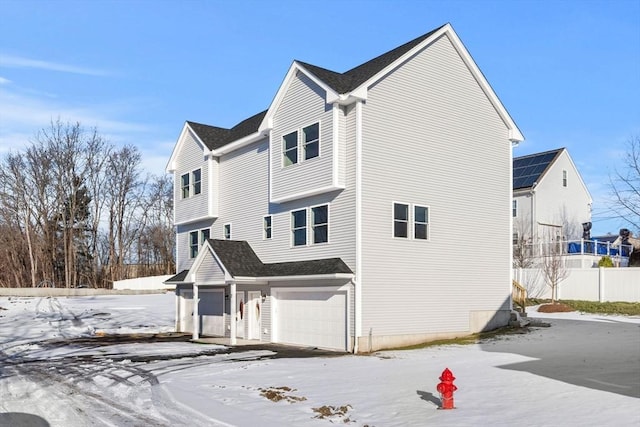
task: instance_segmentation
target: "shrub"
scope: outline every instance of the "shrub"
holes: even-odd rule
[[[600,259],[598,263],[598,267],[614,267],[614,264],[610,256],[606,255]]]

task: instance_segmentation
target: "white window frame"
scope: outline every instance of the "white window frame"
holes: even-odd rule
[[[297,247],[305,247],[309,245],[308,231],[309,227],[309,219],[308,208],[303,208],[301,209],[291,210],[289,214],[290,220],[290,246],[294,248]],[[305,223],[303,227],[295,227],[294,218],[294,213],[298,212],[304,212]],[[295,242],[295,232],[304,228],[305,232],[304,234],[305,238],[304,244],[296,245]]]
[[[330,223],[331,223],[331,203],[322,203],[320,204],[314,205],[304,208],[296,209],[289,211],[290,223],[290,247],[292,248],[325,245],[330,243],[331,229]],[[325,223],[318,224],[318,226],[326,226],[327,230],[327,238],[326,242],[321,242],[315,243],[315,228],[313,210],[315,208],[321,207],[326,205],[327,211],[327,222]],[[305,245],[295,245],[295,231],[304,227],[294,228],[294,218],[293,213],[303,211],[305,214]]]
[[[198,254],[200,249],[199,238],[199,232],[200,231],[197,230],[189,232],[188,237],[189,254],[189,258],[192,259],[196,258]],[[194,236],[195,238],[195,244],[194,241]]]
[[[210,228],[200,229],[200,246],[202,246],[206,240],[210,238]],[[205,236],[206,234],[206,238]]]
[[[190,197],[191,190],[190,185],[191,180],[191,176],[190,171],[186,173],[182,174],[181,173],[180,178],[181,199],[186,199]],[[185,177],[187,182],[185,183]]]
[[[198,168],[191,171],[191,186],[192,192],[191,190],[192,196],[193,196],[201,194],[202,190],[202,168]],[[196,172],[199,172],[200,177],[196,182],[196,175],[195,177]]]
[[[308,209],[309,220],[308,221],[309,227],[308,225],[310,235],[307,240],[309,245],[323,245],[329,243],[330,233],[329,227],[330,221],[330,208],[329,203],[317,204],[319,205],[310,206]],[[316,226],[313,211],[316,208],[322,207],[326,205],[327,213],[326,223],[321,223],[317,225],[318,227],[322,226],[326,226],[327,233],[326,241],[315,243],[315,230]]]
[[[430,229],[432,212],[431,206],[426,204],[409,203],[401,201],[392,201],[391,206],[391,216],[392,220],[391,235],[392,239],[406,240],[431,241],[431,233]],[[396,220],[395,213],[395,205],[400,205],[407,206],[407,217],[406,221],[407,233],[406,237],[400,236],[396,236],[395,229],[396,222],[405,221],[403,220]],[[417,223],[415,215],[415,207],[425,208],[427,211],[427,223]],[[416,237],[415,228],[417,224],[426,224],[426,239]]]
[[[518,201],[517,199],[513,199],[512,202],[512,216],[513,218],[517,218],[518,216]]]
[[[567,170],[562,170],[562,186],[566,188],[568,185],[568,174]]]
[[[232,240],[232,223],[227,223],[223,224],[223,236],[224,240]]]
[[[271,240],[273,237],[273,215],[267,215],[263,216],[263,240]],[[267,219],[269,219],[269,224],[267,227]]]
[[[414,204],[412,206],[411,212],[413,215],[412,227],[413,237],[414,240],[422,240],[426,241],[430,240],[430,214],[431,210],[429,206]],[[416,218],[416,208],[422,208],[426,209],[426,222],[418,222]],[[426,238],[416,237],[416,233],[415,231],[418,224],[424,225],[425,227]]]
[[[318,120],[306,126],[303,126],[282,134],[281,139],[281,168],[286,168],[312,160],[321,157],[322,153],[321,135],[322,129],[322,124],[320,120]],[[304,130],[313,126],[318,125],[318,136],[316,140],[306,141],[306,136]],[[318,147],[318,155],[310,158],[306,158],[306,146],[315,143],[317,143]],[[296,146],[288,149],[286,147],[286,142],[285,137],[292,135],[292,134],[296,134]],[[287,164],[287,160],[286,152],[296,150],[296,156],[295,161],[290,164]]]

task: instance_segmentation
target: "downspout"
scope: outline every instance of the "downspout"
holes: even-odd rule
[[[357,100],[355,107],[355,151],[356,162],[355,179],[355,259],[356,269],[353,281],[355,289],[355,302],[354,307],[355,329],[354,345],[353,352],[358,354],[359,348],[359,337],[362,336],[362,321],[361,317],[362,309],[362,294],[361,283],[363,267],[362,266],[362,108],[363,100]]]

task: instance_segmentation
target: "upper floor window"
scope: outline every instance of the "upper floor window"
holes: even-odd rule
[[[226,224],[225,223],[223,227],[224,239],[227,240],[231,240],[232,236],[231,222]]]
[[[203,229],[199,231],[193,231],[189,233],[189,250],[190,258],[195,258],[199,252],[199,248],[201,248],[205,241],[210,238],[210,229]]]
[[[519,234],[516,232],[514,232],[512,236],[512,243],[513,245],[517,245],[519,242]]]
[[[181,194],[183,199],[192,196],[196,195],[201,193],[201,169],[196,169],[190,173],[182,174],[181,177]]]
[[[283,138],[283,165],[287,166],[298,163],[298,135],[297,131],[286,135]]]
[[[313,243],[315,244],[328,242],[328,205],[322,205],[311,208],[312,213],[313,237]]]
[[[513,199],[515,200],[512,200],[512,217],[517,217],[518,205],[517,200]]]
[[[283,156],[283,166],[286,167],[303,161],[312,159],[320,155],[320,140],[319,123],[315,123],[311,125],[287,134],[283,136],[282,148]],[[299,138],[299,133],[302,136]]]
[[[272,217],[273,216],[269,215],[263,217],[263,238],[266,239],[271,239],[272,237]]]
[[[304,128],[303,127],[304,145],[304,159],[308,160],[319,156],[319,122],[312,125]]]
[[[429,234],[429,208],[424,206],[414,206],[414,238],[428,240]]]
[[[198,231],[193,231],[189,233],[189,248],[190,258],[194,258],[197,256],[199,247],[198,236]]]
[[[292,246],[305,246],[309,240],[314,244],[327,243],[329,230],[329,206],[326,204],[304,209],[297,210],[291,212]],[[310,227],[307,226],[308,222],[310,222]],[[310,232],[310,237],[307,233]]]
[[[301,209],[303,210],[292,211],[291,215],[292,237],[294,246],[301,246],[306,245],[307,241],[307,214],[306,209]]]
[[[188,198],[190,193],[190,178],[189,180],[190,175],[188,173],[186,174],[181,175],[181,188],[182,198]]]
[[[563,187],[567,187],[567,183],[568,179],[567,176],[567,172],[568,171],[564,170],[562,172],[562,183]]]
[[[201,193],[201,169],[198,169],[192,172],[193,184],[192,183],[193,189],[193,194],[196,195]]]
[[[394,237],[408,238],[409,205],[405,204],[398,203],[394,203],[394,217],[393,232]]]
[[[416,205],[412,205],[404,203],[393,203],[393,236],[399,238],[410,238],[422,240],[429,240],[430,209],[426,206]],[[408,226],[412,223],[412,227]]]

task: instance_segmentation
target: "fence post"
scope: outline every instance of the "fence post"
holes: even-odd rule
[[[605,279],[604,275],[605,269],[604,267],[599,267],[598,276],[598,282],[599,298],[599,302],[604,302],[605,298]]]

